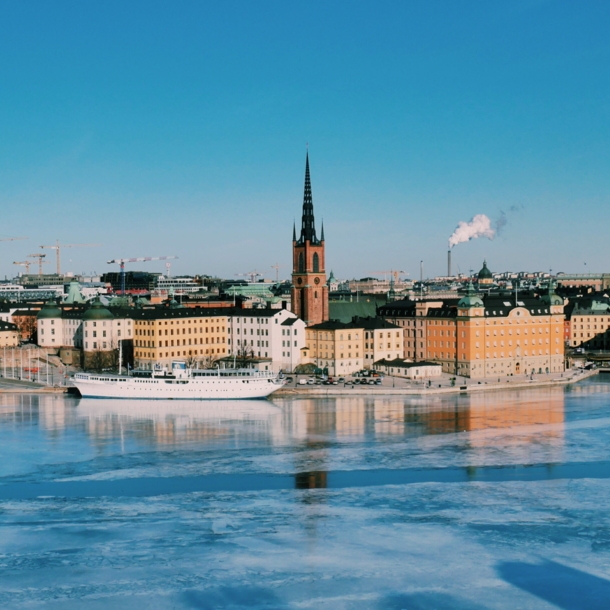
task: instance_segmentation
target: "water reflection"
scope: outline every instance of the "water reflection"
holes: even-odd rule
[[[171,401],[126,400],[116,401],[104,401],[92,399],[81,399],[77,405],[77,415],[85,424],[86,433],[93,439],[110,439],[124,436],[127,429],[138,440],[149,444],[170,446],[198,443],[206,444],[219,442],[235,444],[252,440],[272,444],[285,441],[285,432],[282,409],[265,400]]]
[[[338,444],[364,442],[386,442],[407,437],[466,433],[472,447],[492,446],[500,434],[504,444],[533,442],[559,445],[563,444],[566,396],[573,398],[579,394],[607,394],[610,385],[596,382],[566,389],[558,387],[462,395],[409,398],[393,397],[346,397],[315,399],[294,399],[219,401],[171,401],[74,399],[62,396],[0,394],[0,425],[35,426],[48,437],[58,437],[66,430],[82,432],[97,446],[110,442],[123,441],[127,435],[139,444],[164,447],[192,444],[212,444],[237,447],[242,443],[253,445],[295,445],[307,451],[295,459],[295,472],[322,472],[330,450]]]

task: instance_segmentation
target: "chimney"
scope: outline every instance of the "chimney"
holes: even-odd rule
[[[448,271],[447,273],[448,277],[451,277],[451,249],[449,249],[448,252]]]

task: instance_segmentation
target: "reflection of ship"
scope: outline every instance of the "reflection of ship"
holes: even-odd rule
[[[132,376],[101,374],[79,373],[74,376],[73,382],[83,397],[102,398],[129,398],[205,400],[259,398],[266,397],[283,385],[283,381],[276,373],[251,369],[224,369],[202,370],[188,368],[185,362],[174,361],[169,372],[164,368],[146,371],[134,371]]]
[[[100,441],[118,437],[131,437],[139,440],[161,444],[179,444],[191,442],[238,442],[240,446],[250,441],[275,444],[285,442],[284,411],[266,400],[253,400],[167,401],[152,401],[144,399],[129,399],[120,403],[84,398],[78,401],[77,414],[85,420],[87,434]]]

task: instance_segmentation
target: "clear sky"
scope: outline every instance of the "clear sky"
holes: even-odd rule
[[[487,260],[491,269],[609,272],[610,2],[514,1],[284,1],[14,1],[0,0],[0,237],[28,235],[28,241],[0,242],[0,275],[10,275],[21,268],[11,265],[57,239],[67,243],[103,243],[102,247],[64,250],[64,270],[104,272],[110,258],[174,255],[173,273],[209,273],[229,277],[255,268],[273,278],[272,265],[279,261],[281,278],[290,272],[292,223],[301,216],[305,146],[309,142],[315,219],[324,218],[328,267],[339,277],[360,277],[393,267],[418,278],[421,259],[427,276],[445,273],[447,241],[458,222],[483,213],[496,220],[504,210],[508,222],[496,240],[480,239],[454,247],[454,268],[465,272]],[[162,272],[162,262],[130,267]]]

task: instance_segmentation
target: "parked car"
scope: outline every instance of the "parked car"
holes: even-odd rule
[[[380,385],[382,384],[382,380],[378,378],[379,379],[375,379],[375,383],[376,385]]]
[[[342,383],[345,382],[345,378],[343,377],[339,377],[338,380],[338,382]]]
[[[307,385],[308,381],[305,379],[299,379],[299,385]]]
[[[291,377],[286,377],[286,381],[287,383],[291,383],[293,382],[293,378]]]
[[[377,382],[373,379],[370,379],[368,382],[369,385],[373,385]]]

